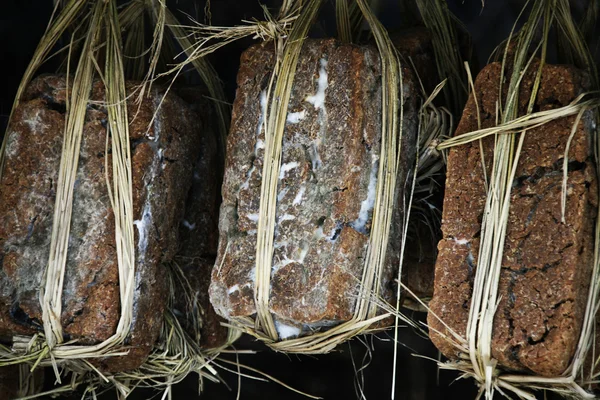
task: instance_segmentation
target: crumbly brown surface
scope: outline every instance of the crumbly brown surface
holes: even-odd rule
[[[8,134],[5,168],[0,185],[0,335],[8,337],[14,334],[31,335],[41,330],[41,309],[38,296],[48,258],[66,109],[66,82],[63,76],[43,76],[32,82],[14,115],[14,123]],[[157,337],[163,319],[166,291],[166,274],[162,263],[171,259],[177,250],[178,228],[192,176],[193,156],[199,147],[198,132],[199,117],[177,96],[168,94],[153,124],[149,125],[153,114],[164,93],[158,87],[139,107],[131,100],[126,104],[131,121],[129,129],[132,154],[133,200],[135,225],[136,267],[133,322],[126,344],[132,350],[128,356],[97,361],[101,368],[112,371],[134,368],[143,361]],[[115,331],[120,315],[119,284],[114,234],[114,219],[106,184],[105,164],[111,170],[111,150],[106,151],[107,113],[100,103],[104,98],[104,86],[97,81],[93,87],[87,113],[74,191],[73,210],[64,285],[61,321],[66,340],[76,340],[81,344],[97,343],[110,337]],[[128,94],[134,89],[134,82],[127,85]]]
[[[589,112],[578,126],[569,151],[566,222],[561,223],[562,164],[567,141],[575,120],[575,116],[554,121],[527,132],[511,192],[511,202],[499,288],[500,304],[495,317],[492,341],[492,355],[505,367],[515,370],[524,370],[545,376],[559,375],[567,368],[579,339],[592,267],[594,228],[597,204],[597,179],[592,157],[591,133],[594,122]],[[432,330],[448,333],[433,313],[464,338],[470,304],[473,280],[476,271],[482,215],[486,196],[479,143],[472,143],[450,149],[442,225],[443,239],[438,246],[439,254],[435,270],[434,296],[429,317],[431,339],[447,357],[456,358],[461,356],[451,344]],[[547,110],[567,105],[589,86],[586,75],[573,67],[558,65],[545,65],[535,110]],[[494,63],[487,66],[477,77],[475,91],[479,103],[482,128],[495,126],[501,64]],[[477,130],[477,112],[472,94],[455,134]],[[519,97],[520,111],[524,113],[535,78],[531,72],[524,77]],[[493,154],[493,143],[492,139],[482,141],[488,174]],[[537,71],[537,66],[533,65],[529,71]]]
[[[284,338],[289,333],[307,332],[347,320],[352,317],[370,231],[381,143],[381,74],[378,54],[375,48],[342,44],[334,40],[307,40],[301,52],[289,105],[278,188],[273,262],[269,305]],[[232,122],[228,143],[220,222],[220,244],[210,289],[211,300],[218,314],[228,318],[255,314],[254,289],[256,234],[264,153],[263,115],[274,53],[272,42],[250,47],[242,56]],[[404,194],[404,183],[414,160],[416,140],[416,118],[417,88],[409,69],[404,68],[404,89],[400,100],[404,102],[402,151],[397,198],[399,204]],[[395,212],[382,282],[384,296],[389,302],[393,299],[392,281],[400,247],[402,211],[399,205]]]

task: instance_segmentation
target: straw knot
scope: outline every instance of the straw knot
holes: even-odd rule
[[[279,38],[287,36],[285,25],[273,20],[266,21],[261,21],[257,23],[257,30],[256,35],[252,38],[264,40],[269,39],[275,40]]]

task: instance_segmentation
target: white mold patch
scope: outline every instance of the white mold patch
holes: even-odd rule
[[[306,98],[306,102],[312,103],[315,109],[319,109],[324,108],[325,100],[325,92],[328,87],[328,77],[326,67],[327,69],[328,61],[323,57],[320,61],[321,69],[320,67],[318,82],[317,93]]]
[[[316,94],[307,97],[306,101],[312,104],[316,110],[319,110],[318,121],[320,125],[319,135],[318,135],[317,139],[310,143],[308,147],[308,151],[312,166],[313,172],[322,167],[322,161],[318,150],[321,143],[322,138],[324,138],[326,134],[327,124],[327,112],[325,106],[325,93],[328,86],[327,61],[324,57],[320,61],[320,68]]]
[[[294,220],[297,218],[294,215],[286,214],[279,218],[279,223],[281,223],[285,221]]]
[[[306,115],[306,110],[301,110],[303,111],[297,112],[288,113],[287,120],[286,119],[287,122],[292,124],[296,124],[305,119]]]
[[[469,244],[469,240],[465,239],[458,239],[454,238],[453,240],[456,244],[461,245],[465,245]]]
[[[306,188],[303,184],[298,191],[294,199],[292,204],[295,205],[297,205],[301,203],[303,199],[304,194],[306,190]]]
[[[140,260],[144,259],[148,246],[148,232],[152,223],[152,215],[150,203],[151,202],[147,201],[144,208],[141,219],[133,222],[136,227],[138,231],[138,255]]]
[[[255,168],[253,165],[250,170],[247,173],[245,182],[240,186],[240,190],[247,190],[249,187],[249,183],[253,174],[255,170]]]
[[[13,131],[11,131],[7,139],[5,151],[5,156],[8,158],[14,158],[18,154],[20,146],[17,133]]]
[[[263,90],[260,95],[260,100],[261,114],[260,116],[256,134],[258,136],[260,135],[264,121],[266,117],[267,107],[267,97],[266,92],[267,91]]]
[[[299,328],[281,323],[279,321],[275,321],[275,326],[280,339],[283,340],[299,336],[301,332],[300,328]]]
[[[229,295],[233,294],[235,292],[239,292],[239,288],[240,290],[239,284],[236,284],[228,288],[227,293]]]
[[[183,220],[182,223],[184,227],[185,227],[190,231],[195,229],[196,228],[196,224],[194,223],[190,223],[189,221],[185,220]]]
[[[318,241],[319,240],[324,239],[331,243],[335,243],[337,240],[338,233],[338,228],[333,228],[329,234],[330,235],[326,235],[324,232],[323,227],[322,225],[315,229],[313,236],[313,239]]]
[[[285,178],[286,173],[296,168],[300,165],[299,162],[297,162],[293,161],[295,162],[286,163],[281,165],[279,179],[281,180]]]
[[[265,149],[265,144],[263,140],[258,138],[260,135],[264,121],[266,117],[267,101],[266,91],[264,89],[260,95],[260,99],[261,115],[260,115],[256,133],[257,138],[255,143],[253,155],[256,159],[259,149]],[[250,169],[247,172],[245,181],[240,185],[239,190],[247,190],[252,176],[256,169],[254,165],[251,165]]]
[[[30,129],[32,133],[42,133],[45,128],[48,128],[48,125],[42,123],[42,118],[41,120],[40,113],[41,111],[38,109],[36,112],[34,117],[22,121],[26,124],[27,124]]]
[[[379,162],[379,156],[375,154],[372,154],[371,171],[369,179],[367,198],[361,203],[361,208],[357,219],[350,224],[352,228],[361,233],[366,233],[366,224],[373,209],[375,201]]]
[[[323,227],[321,224],[315,231],[313,235],[313,239],[318,240],[326,238],[325,234],[324,233]]]

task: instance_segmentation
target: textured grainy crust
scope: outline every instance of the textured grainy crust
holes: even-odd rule
[[[281,337],[349,320],[352,316],[369,236],[381,141],[381,74],[378,54],[374,48],[345,45],[333,40],[307,40],[301,52],[289,105],[278,189],[273,264],[269,307],[276,318]],[[256,234],[264,153],[263,112],[266,106],[266,91],[273,63],[273,44],[265,43],[250,48],[242,56],[228,146],[219,229],[221,238],[210,290],[211,301],[219,314],[228,318],[255,314],[254,289]],[[404,67],[404,90],[400,100],[404,102],[403,146],[396,199],[399,204],[404,194],[404,184],[414,159],[416,136],[416,86],[410,71]],[[395,212],[385,270],[381,280],[385,300],[392,301],[391,283],[399,253],[402,213],[398,205]]]
[[[492,341],[492,355],[505,367],[516,370],[527,370],[543,376],[559,375],[567,368],[579,339],[592,266],[594,229],[597,204],[597,178],[592,156],[591,134],[593,121],[592,113],[586,113],[576,132],[570,147],[566,213],[566,223],[561,223],[562,162],[566,144],[576,117],[563,118],[529,131],[525,139],[511,193],[511,202],[499,289],[500,303],[495,317]],[[444,238],[438,245],[439,254],[436,267],[434,297],[430,305],[431,311],[443,319],[451,328],[464,338],[478,253],[480,227],[485,198],[484,180],[478,142],[450,149],[442,226]],[[573,67],[546,64],[544,70],[535,110],[547,110],[566,105],[588,87],[587,76]],[[475,87],[483,128],[494,126],[501,65],[493,62],[484,69],[477,78]],[[467,104],[456,135],[477,129],[477,115],[472,95]],[[460,356],[450,344],[432,330],[430,336],[438,348],[448,357],[455,358]],[[525,110],[533,82],[533,72],[524,78],[519,98],[521,113]],[[493,145],[491,139],[483,143],[488,173],[492,158]],[[430,312],[429,323],[433,329],[446,332],[441,323]],[[529,71],[537,71],[535,64]]]
[[[191,337],[198,341],[201,347],[209,349],[219,347],[225,344],[228,336],[228,329],[220,325],[224,320],[216,314],[209,300],[208,291],[211,273],[217,252],[218,240],[218,215],[221,198],[220,191],[222,180],[222,156],[218,150],[215,117],[210,103],[199,89],[180,89],[177,93],[190,103],[194,104],[203,117],[200,149],[196,156],[193,173],[193,181],[186,201],[184,217],[179,227],[180,247],[175,259],[188,283],[187,288],[192,299],[185,299],[185,283],[177,280],[175,289],[176,297],[174,308],[182,325]],[[201,321],[194,321],[190,316],[199,311],[201,315]]]
[[[0,272],[0,336],[17,334],[31,335],[41,330],[41,311],[38,294],[48,259],[55,195],[65,119],[65,78],[60,76],[43,76],[32,82],[14,115],[14,123],[8,134],[6,166],[0,184],[0,258],[2,265]],[[133,322],[126,344],[132,348],[128,356],[97,361],[103,369],[113,371],[133,368],[141,363],[156,339],[162,323],[166,292],[166,276],[162,263],[171,259],[177,250],[178,228],[192,176],[193,155],[198,149],[198,116],[180,99],[173,95],[167,96],[153,124],[149,126],[154,111],[162,98],[162,91],[156,89],[139,107],[130,100],[127,104],[130,119],[130,135],[132,155],[133,199],[135,225],[136,267]],[[120,315],[119,284],[114,235],[114,219],[106,187],[105,162],[111,168],[111,149],[106,155],[106,111],[102,106],[89,103],[74,191],[73,212],[64,284],[61,321],[66,340],[76,340],[81,344],[97,343],[110,337],[115,331]],[[104,86],[96,81],[90,98],[98,104],[104,99]],[[127,85],[130,94],[134,87],[132,83]]]

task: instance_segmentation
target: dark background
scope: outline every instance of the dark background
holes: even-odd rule
[[[369,364],[364,370],[364,393],[367,399],[389,399],[392,385],[393,343],[388,332],[372,337],[366,337],[343,345],[334,353],[317,357],[278,354],[268,350],[249,337],[245,337],[236,344],[237,348],[258,350],[257,354],[243,354],[238,357],[240,362],[269,374],[300,390],[329,399],[359,399],[355,386],[357,377],[351,356],[359,369],[367,360]],[[15,93],[23,73],[46,26],[52,11],[52,0],[3,0],[0,12],[0,60],[2,67],[0,77],[0,132],[4,131]],[[400,340],[397,369],[396,399],[418,400],[435,399],[474,399],[477,389],[471,380],[457,380],[458,374],[438,370],[434,361],[438,356],[436,349],[412,328],[404,327],[400,329]],[[487,0],[483,9],[479,0],[448,0],[451,9],[466,26],[472,36],[475,52],[475,61],[471,68],[475,75],[479,66],[485,65],[490,54],[497,45],[508,36],[524,1]],[[205,391],[198,397],[197,393],[198,383],[194,375],[173,388],[173,399],[236,399],[238,378],[234,373],[220,370],[224,384],[205,381]],[[243,19],[262,18],[262,11],[257,0],[212,0],[212,20],[214,25],[229,25]],[[230,101],[234,101],[235,77],[239,64],[239,55],[253,40],[245,40],[222,50],[210,59],[220,75]],[[279,385],[242,378],[241,399],[305,399]],[[402,24],[402,17],[397,6],[398,0],[380,0],[382,22],[390,29]],[[181,0],[172,2],[175,7],[201,19],[205,1]],[[324,10],[323,21],[318,28],[320,34],[334,34],[336,29],[328,9]],[[138,390],[129,398],[136,399],[161,398],[154,392]],[[51,72],[57,67],[50,61],[40,72]],[[102,400],[117,399],[112,391],[99,396]],[[581,10],[582,1],[573,3],[574,10]],[[236,356],[229,354],[221,356],[232,361]],[[53,375],[49,372],[47,382],[53,383]],[[412,356],[417,353],[430,359]],[[422,320],[424,316],[414,315]],[[187,18],[180,14],[182,21]],[[365,359],[366,352],[371,355]]]

